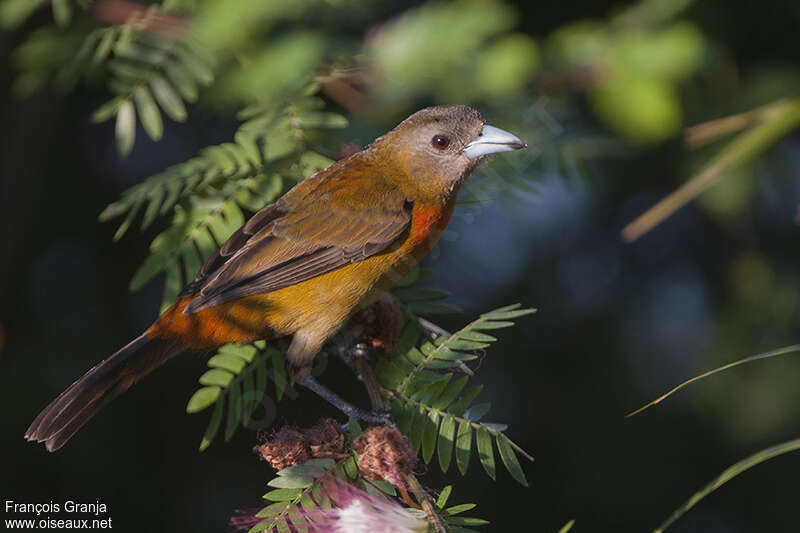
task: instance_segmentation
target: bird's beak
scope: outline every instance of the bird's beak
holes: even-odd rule
[[[511,133],[490,125],[484,125],[478,137],[465,146],[463,151],[466,156],[471,159],[490,154],[509,151],[526,148],[527,144]]]

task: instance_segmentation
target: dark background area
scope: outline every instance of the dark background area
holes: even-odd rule
[[[694,203],[633,244],[621,242],[621,228],[683,181],[688,163],[678,140],[616,157],[591,160],[588,180],[537,170],[535,193],[522,192],[456,216],[442,241],[424,264],[435,271],[431,285],[449,290],[466,314],[435,319],[444,328],[456,329],[482,311],[519,301],[539,309],[538,314],[520,320],[483,361],[475,381],[486,386],[480,398],[493,403],[490,420],[509,424],[508,435],[537,458],[524,466],[532,488],[522,490],[501,467],[496,484],[487,477],[474,456],[465,481],[430,466],[432,485],[458,481],[451,502],[479,502],[475,514],[491,521],[490,531],[554,531],[574,517],[577,531],[649,531],[725,467],[758,450],[800,434],[800,362],[791,356],[742,367],[691,387],[656,408],[627,421],[624,415],[692,375],[744,356],[799,342],[800,251],[795,215],[800,199],[800,136],[794,134],[783,141],[746,176],[752,192],[737,212],[720,217]],[[185,404],[205,366],[200,357],[184,356],[167,365],[113,403],[55,455],[23,440],[24,431],[42,407],[88,368],[138,334],[157,316],[162,278],[131,295],[126,287],[158,229],[128,233],[119,243],[111,243],[115,225],[97,223],[97,214],[126,188],[169,164],[187,159],[199,146],[227,139],[233,127],[196,115],[186,124],[167,123],[163,142],[153,143],[140,134],[130,159],[120,163],[113,148],[113,124],[91,124],[87,116],[104,100],[102,93],[81,90],[66,97],[48,89],[21,103],[8,93],[14,70],[5,60],[0,69],[0,422],[0,495],[16,502],[104,501],[118,531],[220,531],[235,509],[257,507],[272,469],[250,452],[257,435],[241,429],[230,443],[219,441],[202,454],[196,451],[208,414],[186,415]],[[793,453],[762,465],[725,485],[672,527],[672,532],[797,532],[797,504],[800,493],[800,455]],[[695,4],[689,15],[711,38],[725,43],[741,70],[774,67],[800,68],[800,10],[795,3],[776,0],[738,3],[715,0]],[[571,1],[547,4],[521,3],[519,29],[538,36],[576,18],[605,15],[617,2]],[[334,412],[304,390],[296,400],[280,403],[277,423],[309,424]],[[322,381],[344,392],[355,388],[334,362]],[[699,102],[687,110],[689,124],[708,118],[705,109],[720,102]],[[1,34],[0,49],[6,57],[20,35]],[[370,141],[344,129],[341,140]],[[387,125],[371,124],[361,129],[378,135]]]

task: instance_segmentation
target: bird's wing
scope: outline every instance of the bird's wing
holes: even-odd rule
[[[184,290],[184,295],[196,296],[183,312],[189,314],[233,300],[256,294],[266,293],[299,283],[377,254],[386,249],[408,229],[411,219],[411,204],[401,192],[365,169],[354,171],[342,165],[334,166],[302,182],[277,201],[258,212],[224,244],[204,266],[193,282]]]

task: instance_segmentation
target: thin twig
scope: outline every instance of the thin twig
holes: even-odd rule
[[[754,125],[734,138],[704,167],[702,171],[624,228],[620,235],[625,242],[633,242],[717,182],[725,172],[760,154],[785,136],[800,124],[800,98],[782,101],[780,106],[775,101],[769,120]]]
[[[116,25],[128,24],[140,31],[156,34],[166,38],[177,40],[184,37],[189,25],[189,19],[183,16],[177,15],[160,10],[154,7],[135,2],[124,0],[104,0],[96,4],[93,10],[94,16],[99,20]]]
[[[739,131],[754,123],[769,120],[785,106],[788,100],[784,98],[748,111],[709,121],[685,128],[684,133],[684,143],[690,149],[696,149],[725,135]]]
[[[410,474],[406,479],[412,492],[418,501],[428,517],[430,522],[433,526],[436,533],[446,533],[446,527],[436,510],[436,506],[431,497],[425,490],[414,475]]]
[[[355,366],[368,394],[373,410],[381,410],[385,405],[382,398],[381,388],[377,380],[373,370],[366,356],[357,353],[354,358]]]

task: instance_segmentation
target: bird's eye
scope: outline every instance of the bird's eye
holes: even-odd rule
[[[446,149],[450,145],[450,140],[448,137],[441,135],[437,135],[433,137],[432,142],[433,147],[442,150]]]

